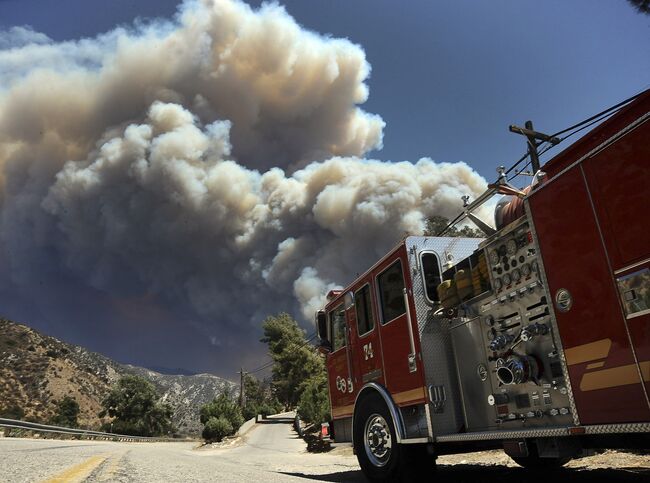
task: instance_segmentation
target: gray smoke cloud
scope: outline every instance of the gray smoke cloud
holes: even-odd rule
[[[461,194],[476,195],[485,189],[485,180],[463,163],[436,163],[429,159],[391,164],[362,158],[368,151],[381,148],[384,120],[358,107],[367,99],[369,68],[362,48],[346,40],[327,38],[304,30],[279,6],[273,3],[256,10],[233,0],[185,1],[174,20],[118,29],[93,39],[58,43],[26,28],[0,34],[0,172],[2,192],[0,219],[0,266],[5,274],[0,290],[24,290],[43,282],[89,287],[117,301],[156,300],[162,305],[193,314],[188,318],[218,346],[223,328],[255,333],[263,316],[283,308],[310,319],[330,288],[348,282],[407,233],[422,233],[426,218],[436,214],[451,216],[457,212]]]

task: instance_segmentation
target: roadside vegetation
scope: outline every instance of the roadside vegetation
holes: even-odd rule
[[[56,403],[56,413],[50,421],[50,424],[72,428],[79,428],[78,418],[80,410],[78,402],[72,397],[67,395]]]
[[[242,408],[243,418],[248,420],[259,415],[263,417],[283,411],[283,405],[279,402],[274,393],[269,380],[260,380],[250,374],[245,374],[244,379],[245,399],[245,403]]]
[[[137,436],[156,436],[169,435],[173,430],[171,421],[172,410],[169,405],[159,402],[159,396],[153,384],[140,376],[129,375],[121,378],[102,402],[103,410],[99,413],[99,417],[103,418],[107,416],[113,419],[102,424],[102,431]]]
[[[315,425],[329,419],[329,401],[327,393],[327,381],[323,360],[313,346],[309,344],[304,332],[293,318],[284,312],[265,319],[263,326],[264,335],[261,341],[267,344],[272,362],[272,374],[270,380],[259,380],[249,373],[244,376],[244,401],[229,394],[223,394],[201,408],[201,422],[204,426],[203,437],[207,442],[217,442],[235,433],[244,421],[260,415],[265,416],[283,411],[296,409],[303,420]]]
[[[200,412],[200,419],[204,427],[202,435],[206,442],[220,442],[225,437],[234,434],[237,430],[244,422],[244,418],[240,407],[236,400],[228,393],[222,393],[211,402],[202,406]]]

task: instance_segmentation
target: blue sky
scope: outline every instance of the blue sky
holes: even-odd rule
[[[370,96],[363,109],[381,115],[386,122],[383,150],[371,152],[369,156],[383,160],[398,161],[429,157],[440,162],[464,161],[490,180],[499,164],[509,165],[525,151],[522,138],[508,132],[507,125],[531,119],[539,131],[554,132],[650,87],[650,16],[639,14],[627,1],[553,0],[542,2],[505,0],[483,2],[466,0],[444,1],[411,0],[407,2],[380,0],[289,0],[281,2],[304,28],[336,37],[345,37],[362,46],[371,65]],[[0,2],[0,26],[29,25],[56,40],[74,39],[107,31],[119,24],[129,24],[136,18],[171,17],[178,2],[165,0],[58,0],[54,10],[51,2],[32,0],[4,0]]]

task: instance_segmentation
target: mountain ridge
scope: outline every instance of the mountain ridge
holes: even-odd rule
[[[178,433],[184,435],[195,435],[201,432],[199,417],[199,407],[225,391],[236,393],[238,388],[234,382],[209,374],[181,375],[164,374],[151,369],[117,362],[99,353],[90,351],[81,346],[70,344],[5,318],[0,318],[0,414],[33,421],[46,422],[54,415],[57,401],[68,395],[74,397],[80,405],[79,426],[90,429],[96,429],[108,419],[99,418],[98,414],[101,409],[101,402],[120,377],[130,374],[141,376],[153,383],[161,396],[161,400],[171,405],[174,412],[173,423]]]

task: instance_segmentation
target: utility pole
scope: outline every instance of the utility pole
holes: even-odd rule
[[[525,122],[525,127],[523,128],[510,124],[509,129],[511,132],[523,135],[527,138],[528,151],[531,161],[531,165],[533,174],[537,173],[540,168],[539,158],[537,149],[539,145],[537,141],[548,142],[554,145],[558,144],[561,140],[559,138],[550,136],[533,130],[533,124],[530,120]]]
[[[239,372],[240,376],[240,406],[242,409],[244,408],[246,403],[245,390],[244,378],[245,374],[247,374],[242,367]]]

